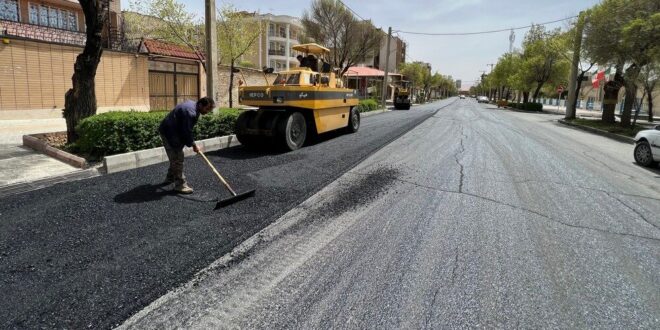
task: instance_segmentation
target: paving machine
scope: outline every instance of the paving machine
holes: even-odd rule
[[[394,105],[395,109],[402,110],[409,110],[411,106],[410,93],[410,82],[402,80],[396,85],[394,92]]]
[[[271,85],[266,78],[266,84],[261,86],[239,86],[239,104],[259,108],[256,110],[248,110],[241,113],[236,122],[236,135],[241,144],[250,147],[276,144],[287,150],[295,150],[303,146],[311,136],[332,131],[343,130],[351,133],[358,131],[360,124],[360,115],[355,106],[358,105],[358,96],[354,90],[342,88],[342,83],[329,64],[319,59],[329,53],[328,49],[317,44],[302,44],[291,47],[292,49],[304,54],[300,67],[286,71],[279,72],[275,80]],[[272,73],[272,69],[267,69],[263,71]]]

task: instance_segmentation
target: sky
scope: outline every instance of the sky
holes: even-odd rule
[[[390,26],[396,31],[403,31],[433,33],[463,33],[506,29],[556,20],[577,15],[580,11],[591,7],[601,1],[597,0],[343,0],[343,2],[364,19],[371,19],[376,26],[386,30]],[[421,61],[431,63],[433,71],[462,80],[464,89],[473,83],[481,75],[481,71],[490,71],[488,64],[497,63],[497,59],[509,49],[509,31],[491,34],[456,36],[429,36],[415,35],[398,32],[398,36],[407,42],[408,61]],[[311,0],[278,1],[268,0],[215,0],[218,6],[224,2],[232,3],[237,9],[257,12],[300,17],[310,5]],[[204,0],[178,0],[186,5],[190,12],[194,13],[200,17],[204,16]],[[526,30],[517,30],[514,46],[519,48]],[[568,26],[566,22],[546,25],[551,28]],[[129,9],[129,0],[121,0],[122,9]]]

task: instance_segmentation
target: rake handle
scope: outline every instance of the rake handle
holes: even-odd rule
[[[232,194],[233,196],[237,196],[237,194],[231,187],[227,182],[216,169],[204,154],[201,150],[198,153],[205,161],[212,170],[217,176],[219,179]]]

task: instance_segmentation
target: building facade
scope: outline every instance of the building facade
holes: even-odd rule
[[[0,0],[0,33],[7,35],[49,42],[80,46],[84,45],[86,39],[84,14],[78,1],[74,0]],[[109,23],[103,31],[103,37],[106,48],[115,49],[119,47],[121,15],[120,10],[120,0],[105,0],[105,4],[108,11]]]
[[[300,44],[300,40],[303,31],[303,27],[298,18],[285,15],[279,15],[266,14],[254,16],[262,25],[263,31],[253,49],[250,53],[244,60],[251,62],[256,68],[271,67],[278,71],[284,71],[299,65],[298,61],[296,57],[299,53],[290,49],[295,45]]]

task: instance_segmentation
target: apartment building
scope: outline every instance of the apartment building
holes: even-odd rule
[[[77,0],[0,0],[0,33],[6,35],[49,42],[73,45],[84,45],[86,39],[84,14]],[[105,0],[110,22],[102,34],[107,48],[118,48],[120,33],[119,29],[121,16],[120,11],[120,0]]]
[[[255,18],[260,21],[263,26],[263,31],[249,56],[244,59],[250,62],[256,67],[260,68],[267,67],[271,67],[278,71],[288,70],[299,65],[298,61],[296,57],[299,53],[290,48],[300,43],[300,39],[303,31],[303,27],[298,18],[285,15],[279,15],[265,14],[263,15],[256,15]]]

